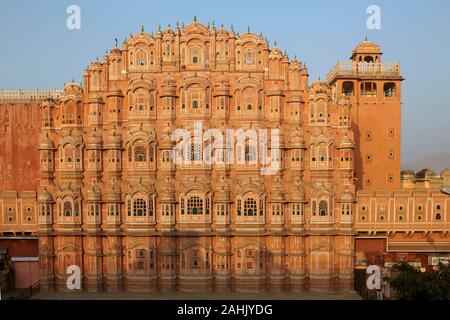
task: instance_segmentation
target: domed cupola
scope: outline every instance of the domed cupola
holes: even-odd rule
[[[53,198],[51,194],[46,190],[48,189],[41,190],[43,191],[38,192],[38,203],[42,204],[43,203],[51,203],[53,202]]]
[[[39,150],[55,150],[55,146],[52,140],[49,137],[47,132],[45,135],[41,135],[40,140]]]
[[[86,140],[86,148],[87,150],[91,149],[102,149],[103,140],[101,135],[94,127],[94,129],[88,136]]]
[[[172,97],[176,96],[176,87],[177,89],[176,83],[173,77],[170,73],[166,73],[163,79],[161,87],[162,87],[161,95],[162,99],[164,97]]]
[[[290,148],[301,149],[306,149],[305,142],[303,135],[300,131],[298,127],[294,130],[293,130],[290,136],[290,142],[289,146]]]
[[[122,137],[120,133],[115,129],[117,128],[112,128],[114,129],[110,130],[107,139],[107,148],[115,149],[123,147],[122,146]]]
[[[354,194],[350,192],[348,188],[346,188],[344,192],[341,193],[339,200],[341,202],[349,203],[353,203],[355,202],[355,198]]]
[[[101,201],[101,193],[100,188],[98,188],[93,182],[86,193],[85,200],[89,202],[97,202]]]
[[[214,197],[215,201],[222,202],[230,202],[230,190],[229,186],[224,177],[222,177],[218,183],[216,185],[214,189]]]
[[[175,188],[170,177],[165,177],[163,181],[161,183],[159,187],[160,187],[159,198],[162,202],[175,202]]]
[[[174,143],[171,138],[171,134],[173,133],[176,128],[177,127],[168,123],[167,123],[166,127],[164,127],[161,137],[159,141],[159,147],[162,149],[170,149],[173,147]]]
[[[269,202],[276,202],[281,203],[285,202],[285,194],[284,187],[279,177],[276,177],[273,182],[272,185],[271,190],[269,194]]]
[[[344,135],[341,140],[338,148],[341,149],[352,149],[354,148],[354,144],[352,140],[346,135]]]

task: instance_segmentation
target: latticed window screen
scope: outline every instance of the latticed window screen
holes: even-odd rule
[[[130,145],[128,148],[128,161],[132,161],[132,149]]]
[[[328,213],[328,205],[327,201],[323,200],[322,199],[319,203],[319,212],[320,216],[326,216]]]
[[[244,202],[244,216],[255,216],[257,213],[257,207],[256,200],[252,198],[247,198]]]
[[[133,215],[136,216],[146,216],[147,214],[147,205],[145,200],[138,198],[140,199],[135,199],[133,203]]]
[[[247,144],[245,147],[245,161],[249,161],[252,162],[256,161],[256,150],[255,146],[251,146]]]
[[[191,146],[190,155],[191,161],[202,161],[202,147],[200,143],[192,143]]]
[[[206,196],[205,203],[205,213],[208,215],[210,211],[210,201],[208,196]]]
[[[144,146],[136,146],[134,150],[134,153],[135,161],[140,162],[145,162],[146,160],[146,150]]]
[[[193,196],[189,198],[187,202],[187,206],[188,214],[196,215],[200,215],[203,214],[203,200],[198,196]]]
[[[152,144],[150,144],[149,149],[149,161],[152,162],[154,161],[154,145]]]
[[[67,201],[65,202],[64,203],[63,208],[64,216],[71,216],[72,214],[72,206],[71,202]]]

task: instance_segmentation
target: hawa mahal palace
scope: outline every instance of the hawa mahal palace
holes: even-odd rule
[[[0,91],[0,249],[0,258],[15,271],[16,285],[39,282],[41,290],[67,290],[67,268],[74,264],[82,270],[82,291],[239,291],[292,290],[349,291],[354,289],[356,271],[370,264],[388,265],[403,260],[429,268],[433,257],[448,257],[450,250],[450,196],[433,183],[404,188],[400,169],[401,97],[402,78],[399,63],[384,63],[380,47],[367,39],[354,48],[349,61],[339,62],[331,69],[326,80],[309,83],[306,65],[288,56],[261,36],[202,24],[195,20],[189,24],[151,33],[142,31],[128,38],[84,69],[83,84],[67,83],[61,91]],[[278,144],[263,150],[250,145],[248,136],[238,148],[228,143],[216,144],[209,154],[203,151],[207,140],[192,138],[185,162],[175,163],[176,143],[171,135],[179,127],[191,132],[199,120],[204,128],[224,133],[228,129],[278,129]],[[261,174],[260,152],[279,166],[273,174]],[[442,184],[450,185],[450,173],[444,170]],[[230,156],[242,161],[223,161]]]

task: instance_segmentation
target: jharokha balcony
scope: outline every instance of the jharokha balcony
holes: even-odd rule
[[[400,63],[376,63],[360,62],[348,61],[342,62],[338,61],[328,74],[327,76],[327,80],[330,84],[333,80],[338,77],[349,77],[372,78],[401,78],[400,69]]]

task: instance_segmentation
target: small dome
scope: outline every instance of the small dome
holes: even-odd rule
[[[159,193],[159,198],[163,201],[168,201],[172,202],[175,201],[175,189],[173,184],[170,179],[171,178],[166,177],[159,187],[161,187],[161,191]]]
[[[52,202],[53,200],[52,195],[46,190],[44,190],[38,193],[38,202],[41,203]]]
[[[293,202],[304,202],[306,201],[306,197],[305,192],[303,189],[303,188],[298,187],[294,187],[290,192],[289,197],[290,201]]]
[[[100,201],[101,199],[99,190],[96,190],[95,186],[93,185],[91,185],[91,186],[87,192],[86,195],[86,200],[89,201]]]
[[[435,172],[430,169],[423,169],[416,173],[416,178],[421,179],[430,178],[434,178],[436,176]]]
[[[292,132],[290,138],[290,146],[293,148],[305,148],[305,141],[302,133],[297,129],[293,131]]]
[[[341,193],[340,197],[340,201],[343,202],[353,202],[355,201],[355,197],[354,197],[353,193],[352,193],[347,189],[342,193]]]
[[[283,185],[280,180],[279,178],[276,178],[272,184],[271,190],[269,194],[269,201],[272,202],[284,202],[285,200],[285,194]]]
[[[120,88],[116,86],[115,86],[109,90],[107,95],[108,97],[115,96],[122,97],[124,96]]]
[[[354,146],[354,144],[352,140],[346,135],[341,139],[339,146],[339,148],[343,149],[347,149],[355,147]]]
[[[41,136],[40,140],[40,144],[39,149],[44,150],[51,150],[55,149],[55,146],[53,142],[48,136],[48,134],[44,135],[46,136]]]
[[[415,172],[412,170],[404,170],[402,171],[401,172],[401,178],[408,179],[408,178],[410,179],[415,177]]]

